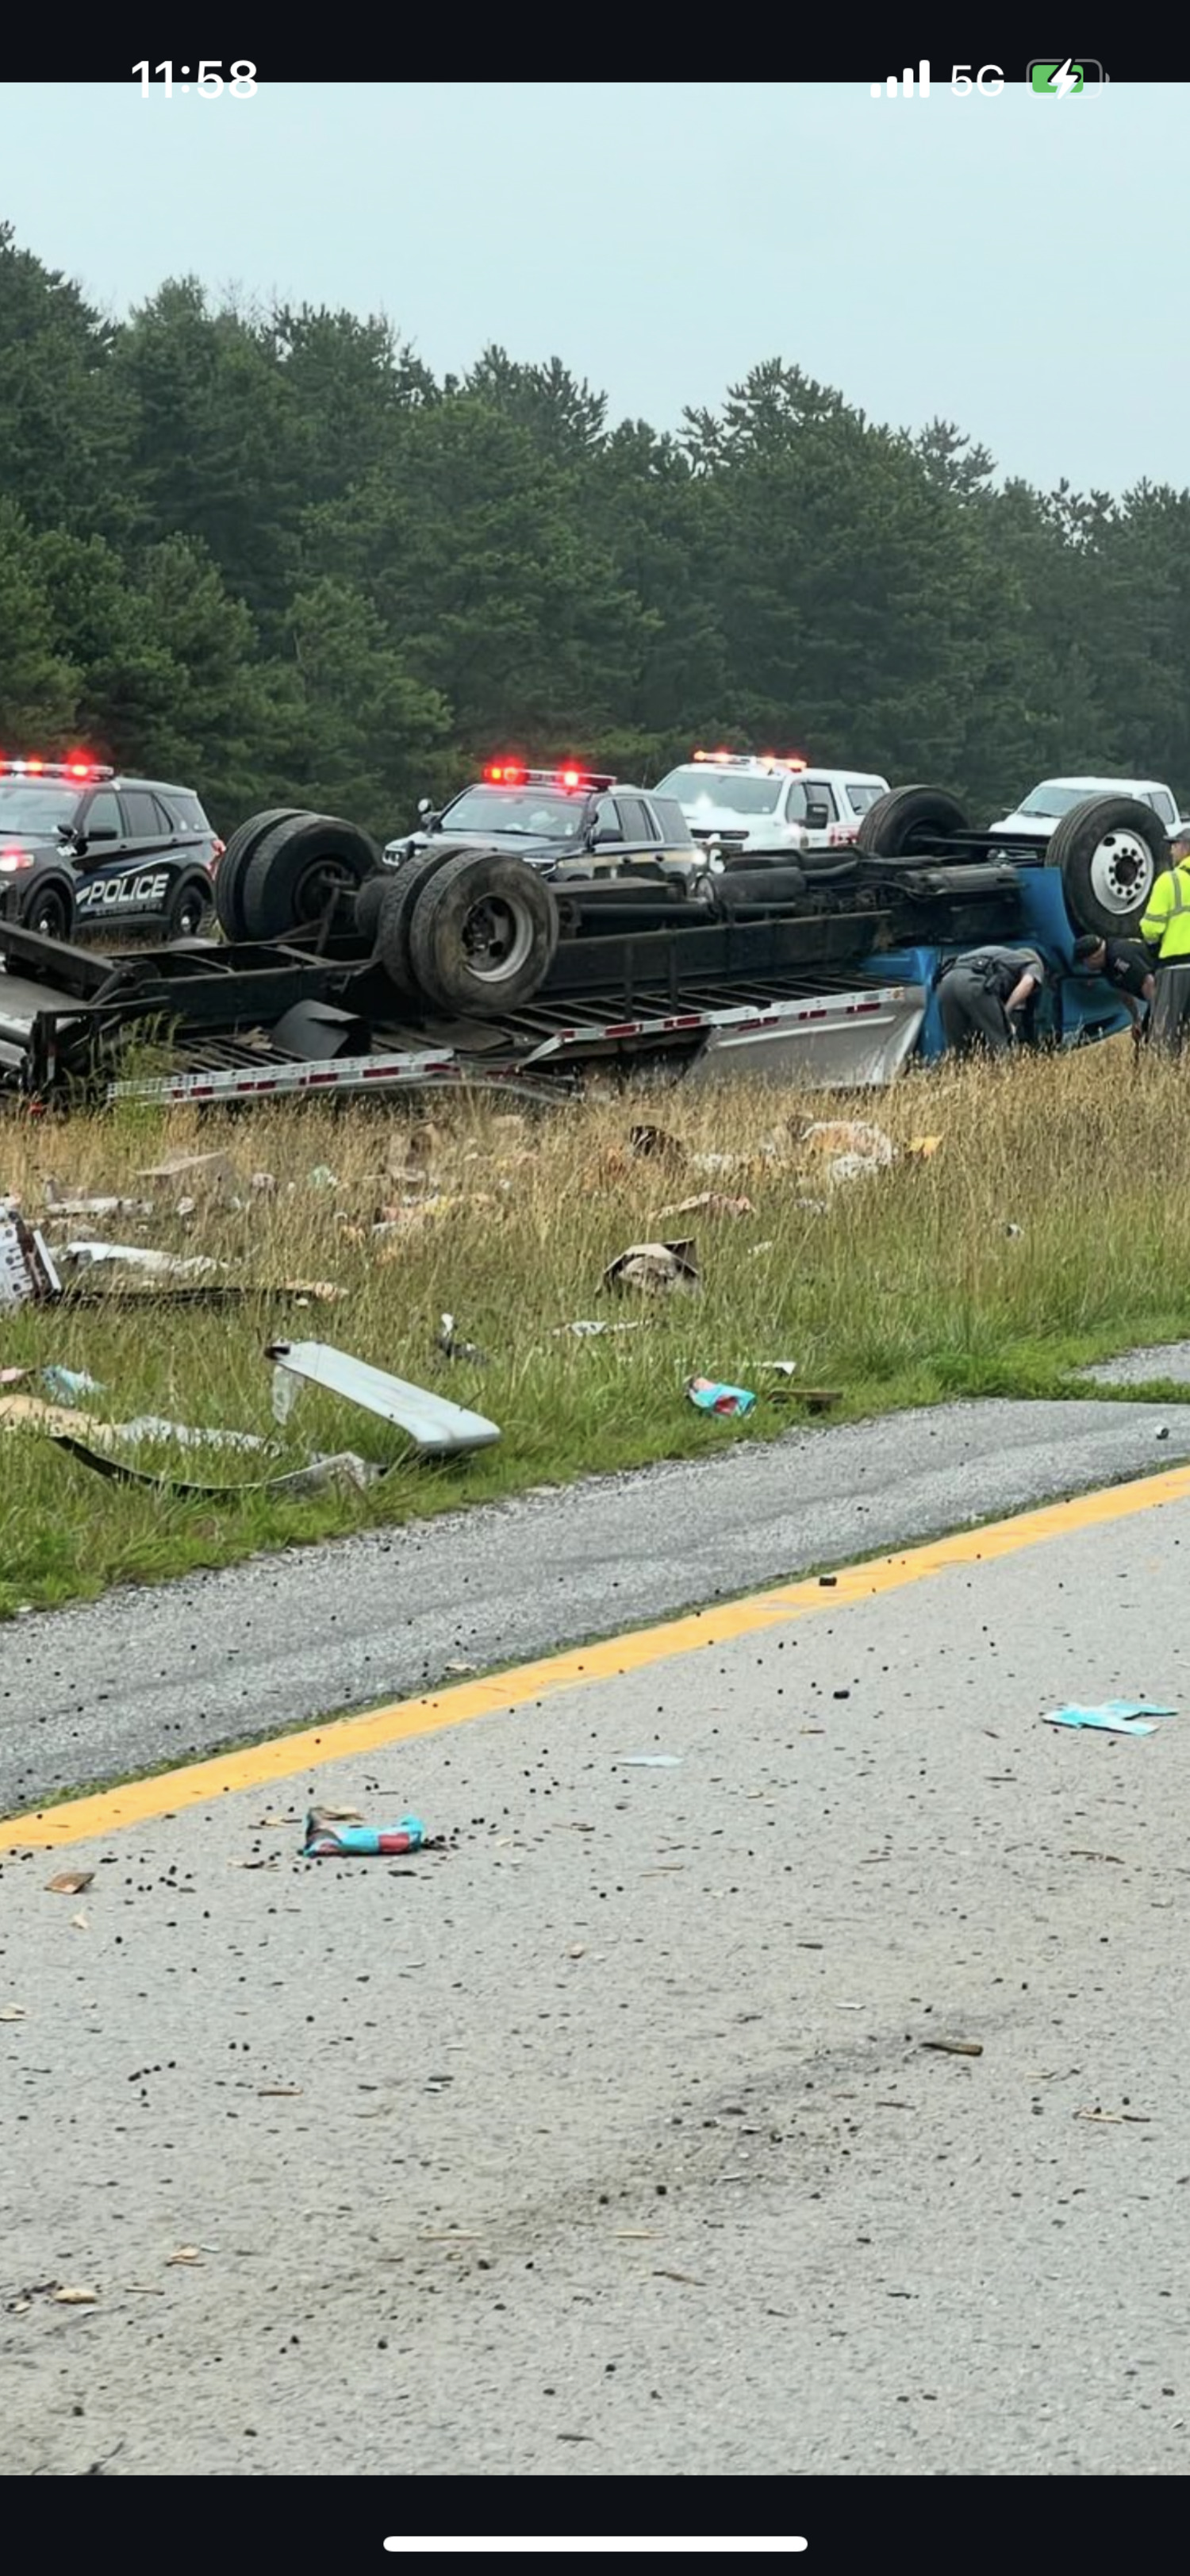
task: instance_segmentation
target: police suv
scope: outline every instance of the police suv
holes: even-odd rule
[[[132,928],[150,930],[170,941],[198,935],[210,919],[214,900],[213,876],[223,849],[195,792],[173,784],[123,777],[80,756],[63,761],[0,758],[0,918],[16,920],[46,936],[64,941],[112,925],[124,936]]]
[[[439,813],[424,799],[419,807],[420,829],[385,845],[384,864],[395,867],[436,841],[512,851],[548,874],[580,861],[586,870],[642,861],[695,863],[696,848],[678,802],[661,791],[648,791],[575,766],[538,770],[505,758],[486,765],[481,780],[464,789]]]

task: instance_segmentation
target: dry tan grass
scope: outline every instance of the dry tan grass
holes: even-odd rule
[[[218,1257],[244,1280],[328,1279],[347,1292],[335,1309],[266,1297],[216,1312],[168,1306],[22,1310],[3,1335],[5,1363],[85,1368],[109,1390],[93,1409],[118,1421],[143,1413],[273,1434],[266,1339],[318,1337],[489,1412],[505,1434],[500,1447],[448,1471],[405,1463],[369,1494],[293,1502],[248,1492],[190,1502],[105,1482],[28,1431],[5,1433],[0,1451],[0,1610],[168,1573],[275,1544],[774,1431],[790,1417],[768,1401],[741,1427],[698,1417],[683,1396],[692,1371],[753,1385],[759,1359],[792,1356],[805,1384],[841,1387],[851,1413],[963,1392],[1054,1390],[1077,1359],[1186,1329],[1190,1318],[1190,1094],[1177,1066],[1133,1063],[1128,1040],[1065,1058],[913,1075],[869,1104],[813,1102],[771,1089],[636,1093],[535,1120],[445,1101],[427,1121],[368,1106],[283,1108],[216,1123],[132,1106],[63,1123],[5,1120],[0,1180],[42,1224],[47,1177],[72,1193],[142,1193],[137,1171],[168,1153],[224,1151],[243,1207],[48,1227],[52,1239],[90,1231]],[[941,1150],[832,1189],[819,1156],[795,1141],[804,1120],[853,1114],[878,1123],[899,1145],[937,1135]],[[629,1241],[694,1235],[704,1280],[700,1295],[631,1303],[601,1291],[603,1268]],[[302,1397],[279,1468],[318,1448],[391,1458],[399,1446],[381,1424],[312,1391]],[[174,1451],[152,1465],[246,1486],[263,1471],[253,1458]],[[552,1336],[553,1326],[599,1316],[645,1318],[642,1330],[584,1343]],[[441,1312],[491,1355],[482,1370],[435,1354]],[[628,1129],[652,1119],[681,1142],[673,1160],[633,1156]],[[704,1190],[751,1201],[751,1213],[664,1213]],[[410,1200],[398,1232],[373,1235],[378,1212]],[[254,1192],[250,1176],[265,1169],[277,1187]],[[730,1157],[723,1169],[699,1168],[700,1154]]]

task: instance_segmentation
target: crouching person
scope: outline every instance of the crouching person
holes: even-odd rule
[[[939,986],[939,1009],[947,1049],[962,1057],[979,1049],[998,1056],[1009,1051],[1029,1024],[1045,978],[1045,969],[1039,954],[1028,948],[988,947],[956,956],[943,970]]]
[[[1089,976],[1102,978],[1121,996],[1132,1020],[1134,1042],[1139,1045],[1148,1032],[1155,989],[1155,976],[1152,958],[1142,943],[1103,937],[1093,932],[1079,936],[1074,945],[1073,956],[1078,969]]]

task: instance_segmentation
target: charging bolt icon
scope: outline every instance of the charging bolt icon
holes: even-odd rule
[[[1100,63],[1067,57],[1061,60],[1039,60],[1028,63],[1026,76],[1033,91],[1039,94],[1057,96],[1077,94],[1088,84],[1100,84],[1106,77]]]

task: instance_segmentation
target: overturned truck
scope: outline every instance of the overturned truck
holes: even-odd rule
[[[507,852],[441,843],[389,868],[366,833],[341,819],[286,809],[257,815],[231,837],[216,879],[221,938],[109,956],[0,923],[0,1087],[41,1102],[125,1096],[212,1105],[291,1095],[484,1084],[547,1095],[580,1085],[588,1069],[702,1082],[756,1074],[811,1088],[858,1089],[888,1083],[911,1057],[944,1051],[935,989],[948,958],[979,943],[1027,942],[1049,968],[1032,1042],[1062,1047],[1113,1034],[1129,1025],[1117,995],[1073,968],[1073,942],[1084,929],[1133,937],[1170,848],[1155,812],[1131,797],[1095,796],[1068,812],[1047,842],[972,831],[957,800],[941,788],[893,789],[872,807],[847,851],[750,853],[714,870],[702,854],[602,864],[596,855],[543,869]]]

